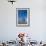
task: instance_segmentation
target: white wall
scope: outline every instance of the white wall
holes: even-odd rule
[[[14,40],[17,36],[18,33],[20,32],[24,32],[30,34],[32,39],[35,40],[39,41],[42,40],[46,40],[46,35],[45,37],[46,33],[46,12],[45,14],[46,10],[44,6],[46,5],[45,4],[45,2],[44,4],[45,0],[32,0],[32,3],[31,0],[17,0],[16,4],[15,2],[13,6],[11,3],[7,2],[7,0],[0,0],[0,40],[12,40],[10,39]],[[16,8],[30,8],[30,13],[32,10],[32,16],[30,15],[30,27],[16,27]],[[32,20],[31,19],[32,17]],[[32,24],[31,22],[32,21]]]
[[[32,16],[33,22],[32,21],[33,25],[32,23],[33,27],[32,29],[34,30],[31,30],[35,32],[33,33],[34,35],[33,34],[34,38],[36,35],[36,39],[40,40],[44,40],[42,41],[46,40],[46,2],[45,4],[46,0],[33,0],[33,6],[32,4],[33,8],[32,11],[34,12],[32,14],[33,18]],[[37,33],[36,34],[36,32],[37,32]]]

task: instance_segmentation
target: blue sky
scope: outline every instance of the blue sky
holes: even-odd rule
[[[18,16],[23,18],[27,17],[27,10],[18,10]]]

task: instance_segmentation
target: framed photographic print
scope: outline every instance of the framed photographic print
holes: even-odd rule
[[[20,26],[18,27],[22,26],[20,27],[26,26],[30,26],[30,9],[28,8],[16,8],[16,26]]]

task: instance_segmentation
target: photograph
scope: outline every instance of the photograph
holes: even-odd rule
[[[21,27],[26,26],[31,26],[29,25],[30,23],[30,9],[28,8],[16,8],[16,25],[19,26],[23,26]]]

